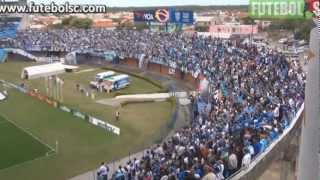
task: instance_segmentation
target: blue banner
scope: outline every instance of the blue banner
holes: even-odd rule
[[[170,22],[176,23],[187,24],[193,24],[194,20],[193,13],[192,11],[172,11],[172,13],[170,13]]]

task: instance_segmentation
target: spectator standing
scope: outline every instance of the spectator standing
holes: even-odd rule
[[[251,155],[249,150],[245,148],[244,150],[244,154],[246,155],[243,156],[242,163],[242,167],[246,168],[249,167],[251,160]]]
[[[204,176],[202,180],[218,180],[217,176],[213,173],[211,167],[210,168],[207,164],[205,167],[205,171],[206,175]]]
[[[237,155],[233,152],[229,155],[228,160],[228,172],[229,170],[228,174],[230,174],[230,175],[234,173],[237,169],[238,165],[238,160]]]
[[[108,174],[109,170],[108,166],[106,166],[104,162],[102,162],[100,167],[99,168],[97,173],[98,177],[98,180],[108,180]]]
[[[120,119],[120,112],[118,111],[117,110],[115,114],[116,120],[117,121],[121,120]]]

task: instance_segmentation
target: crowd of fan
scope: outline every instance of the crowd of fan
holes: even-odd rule
[[[186,180],[190,179],[221,180],[227,178],[241,168],[249,166],[251,160],[265,150],[271,142],[275,140],[289,126],[291,121],[304,101],[304,94],[305,76],[299,63],[288,61],[284,55],[266,47],[258,47],[251,44],[236,43],[230,40],[214,39],[209,37],[187,36],[180,33],[167,33],[143,31],[109,31],[101,29],[82,30],[78,29],[63,29],[59,30],[50,30],[41,32],[35,31],[20,32],[16,39],[12,42],[12,46],[28,50],[36,48],[43,50],[58,50],[70,52],[76,50],[89,50],[102,51],[111,50],[126,57],[138,57],[143,54],[146,60],[170,65],[173,61],[180,70],[191,73],[195,76],[204,76],[209,82],[209,92],[190,97],[193,108],[193,118],[190,126],[176,130],[175,134],[168,140],[147,151],[141,159],[133,159],[125,165],[121,166],[113,173],[112,178],[118,180],[130,180],[141,179],[146,180],[159,179],[163,180],[170,179]],[[103,177],[107,177],[107,169],[102,165],[102,173]]]

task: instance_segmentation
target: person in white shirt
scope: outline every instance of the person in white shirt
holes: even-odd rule
[[[244,152],[245,155],[243,156],[242,163],[242,167],[243,167],[247,168],[250,164],[251,160],[251,155],[249,150],[247,149],[245,149]]]
[[[108,180],[108,173],[109,169],[108,168],[105,164],[105,163],[102,162],[100,167],[99,168],[97,173],[99,178],[99,179],[104,180]]]
[[[228,160],[228,168],[231,172],[229,173],[233,174],[237,169],[238,165],[238,160],[237,156],[234,152],[230,154]]]

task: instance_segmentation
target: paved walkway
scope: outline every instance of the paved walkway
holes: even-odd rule
[[[180,101],[183,105],[187,105],[188,103],[186,100],[187,97],[188,99],[188,93],[186,92],[176,92],[174,93],[156,93],[144,94],[124,95],[117,96],[113,98],[111,98],[101,99],[96,101],[97,103],[116,107],[121,105],[121,103],[126,102],[133,102],[142,101],[140,102],[151,100],[158,101],[162,101],[167,99],[173,96],[184,100]]]

